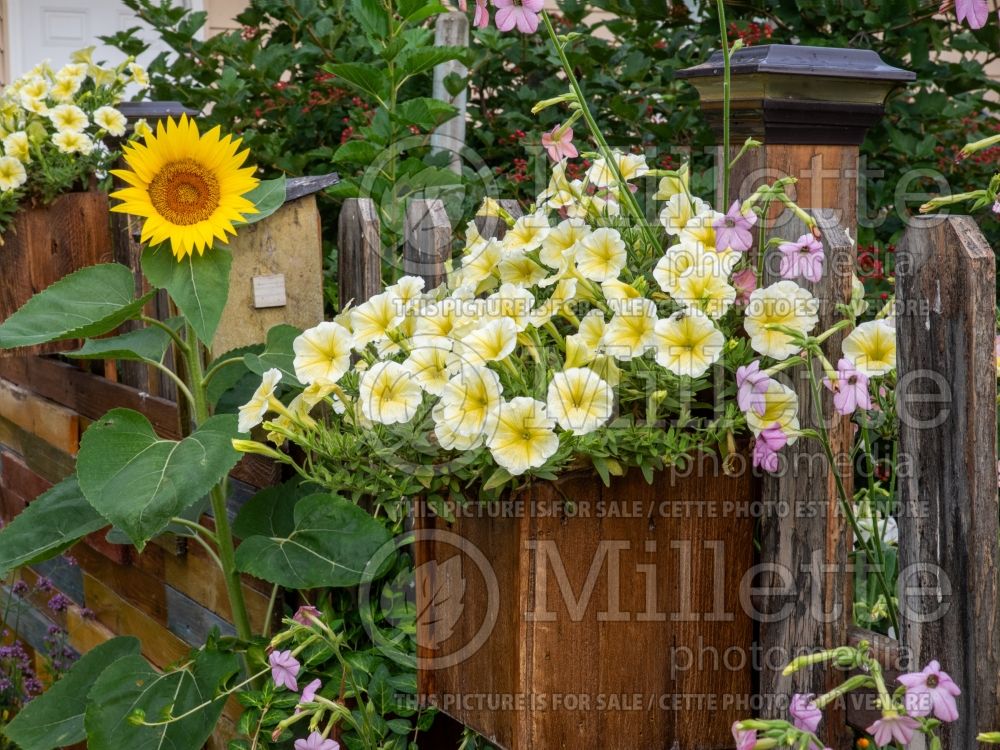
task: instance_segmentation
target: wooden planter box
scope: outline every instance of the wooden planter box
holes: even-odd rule
[[[3,235],[4,244],[0,248],[0,321],[5,320],[35,294],[72,272],[91,265],[113,261],[113,254],[108,196],[104,192],[89,191],[62,194],[50,206],[21,209],[12,224]],[[78,347],[78,342],[70,341],[18,350],[16,354],[64,351]]]
[[[416,530],[419,684],[420,697],[508,750],[551,750],[588,747],[609,750],[711,749],[732,747],[731,722],[751,715],[753,622],[740,600],[741,582],[753,564],[755,482],[748,471],[733,479],[705,465],[685,478],[664,472],[652,487],[635,471],[606,488],[595,475],[571,476],[555,484],[543,482],[526,489],[504,506],[479,504],[461,511],[452,525],[417,507]]]

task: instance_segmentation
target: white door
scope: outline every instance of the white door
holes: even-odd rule
[[[123,57],[119,51],[102,44],[98,37],[112,34],[142,24],[120,0],[8,0],[8,25],[9,74],[12,81],[46,58],[56,69],[68,62],[72,52],[96,44],[94,60],[117,64]],[[173,0],[175,5],[200,9],[203,0]],[[154,38],[150,32],[148,39]]]

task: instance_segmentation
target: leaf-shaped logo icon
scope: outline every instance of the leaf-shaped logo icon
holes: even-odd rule
[[[453,635],[456,626],[464,611],[464,599],[466,583],[463,573],[462,559],[461,555],[456,555],[441,563],[431,559],[414,570],[414,578],[420,594],[417,600],[424,604],[417,614],[417,630],[419,647],[436,650]]]

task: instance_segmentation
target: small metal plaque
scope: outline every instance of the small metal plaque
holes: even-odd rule
[[[256,309],[282,307],[287,304],[284,273],[272,275],[256,276],[252,278],[254,305]]]

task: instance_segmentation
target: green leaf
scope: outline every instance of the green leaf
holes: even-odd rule
[[[78,457],[77,471],[81,489],[88,500],[104,517],[125,533],[141,551],[148,540],[164,529],[173,517],[200,500],[239,461],[239,454],[232,448],[231,441],[236,436],[237,420],[236,415],[220,415],[208,419],[190,436],[178,442],[159,438],[144,415],[128,409],[114,409],[92,425],[83,436]]]
[[[306,485],[297,481],[290,481],[278,486],[269,487],[259,492],[243,505],[234,521],[233,532],[237,537],[244,539],[254,536],[271,536],[280,537],[289,536],[295,529],[294,507],[301,498],[310,493]]]
[[[413,77],[429,71],[441,63],[456,60],[468,63],[469,53],[469,48],[460,46],[437,46],[404,50],[398,58],[399,66],[407,77]]]
[[[172,342],[170,335],[160,327],[150,326],[145,328],[108,338],[87,340],[80,349],[65,353],[66,357],[85,359],[147,360],[161,362]],[[174,318],[166,322],[168,326],[177,331],[183,326],[182,318]]]
[[[5,527],[0,532],[0,579],[16,568],[50,559],[65,551],[83,537],[108,525],[107,521],[87,502],[79,487],[75,476],[71,476],[53,487],[37,498]]]
[[[140,642],[134,637],[118,637],[100,644],[80,658],[64,677],[24,707],[4,730],[4,734],[23,750],[52,750],[81,742],[86,739],[84,716],[87,706],[87,695],[91,686],[107,668],[123,658],[139,656]]]
[[[264,351],[260,355],[248,354],[243,358],[249,371],[261,376],[267,369],[276,368],[282,373],[282,383],[297,388],[303,387],[296,377],[293,363],[294,359],[293,342],[303,331],[293,326],[285,324],[281,324],[271,328],[268,332]]]
[[[343,164],[347,163],[367,165],[374,161],[384,151],[376,144],[367,140],[350,140],[340,146],[332,157],[332,161],[337,164]]]
[[[415,97],[400,104],[395,114],[397,118],[407,124],[414,125],[424,130],[429,130],[457,115],[457,109],[448,103],[428,97]]]
[[[245,221],[236,226],[253,224],[270,216],[284,205],[286,197],[286,179],[284,175],[271,180],[262,181],[249,193],[244,196],[258,208],[258,213],[246,216]]]
[[[447,8],[443,5],[437,2],[427,2],[427,0],[406,0],[398,4],[398,11],[406,23],[411,24],[418,24],[430,17],[446,12]]]
[[[237,359],[241,361],[227,365],[216,372],[212,377],[207,390],[207,396],[210,403],[216,405],[230,391],[240,385],[242,380],[253,374],[247,370],[244,358],[247,354],[261,354],[265,347],[261,344],[254,344],[231,350],[219,356],[209,365],[209,369],[226,360]],[[250,393],[259,385],[259,378],[251,378],[256,381]],[[245,403],[247,398],[239,403]]]
[[[238,671],[239,663],[236,655],[204,650],[182,669],[160,674],[141,656],[130,656],[120,659],[103,672],[90,690],[85,719],[88,750],[154,750],[172,748],[201,748],[212,732],[224,707],[225,696],[215,698],[228,679]],[[137,726],[129,720],[137,712],[141,712],[147,722],[163,722],[165,714],[177,717],[209,701],[208,705],[184,718],[155,726]]]
[[[288,588],[301,589],[356,586],[362,579],[362,575],[373,556],[390,538],[388,531],[365,511],[339,496],[324,494],[314,494],[299,500],[294,509],[295,529],[286,536],[253,536],[243,540],[236,553],[237,567],[242,571]]]
[[[362,93],[375,99],[381,103],[387,98],[389,83],[383,72],[378,68],[372,65],[363,63],[338,63],[324,65],[324,70],[335,75]]]
[[[127,320],[137,317],[153,293],[135,299],[135,279],[132,272],[124,265],[111,263],[87,267],[65,277],[34,296],[0,326],[0,349],[8,349],[68,339],[98,336],[113,330]]]
[[[232,256],[228,250],[218,247],[211,248],[202,255],[192,254],[178,261],[166,245],[146,248],[142,255],[142,270],[153,286],[166,289],[177,306],[194,328],[197,335],[204,344],[210,345],[221,318],[228,296]]]
[[[366,33],[375,39],[380,40],[387,36],[389,32],[389,17],[379,0],[352,0],[350,7],[351,13]]]

